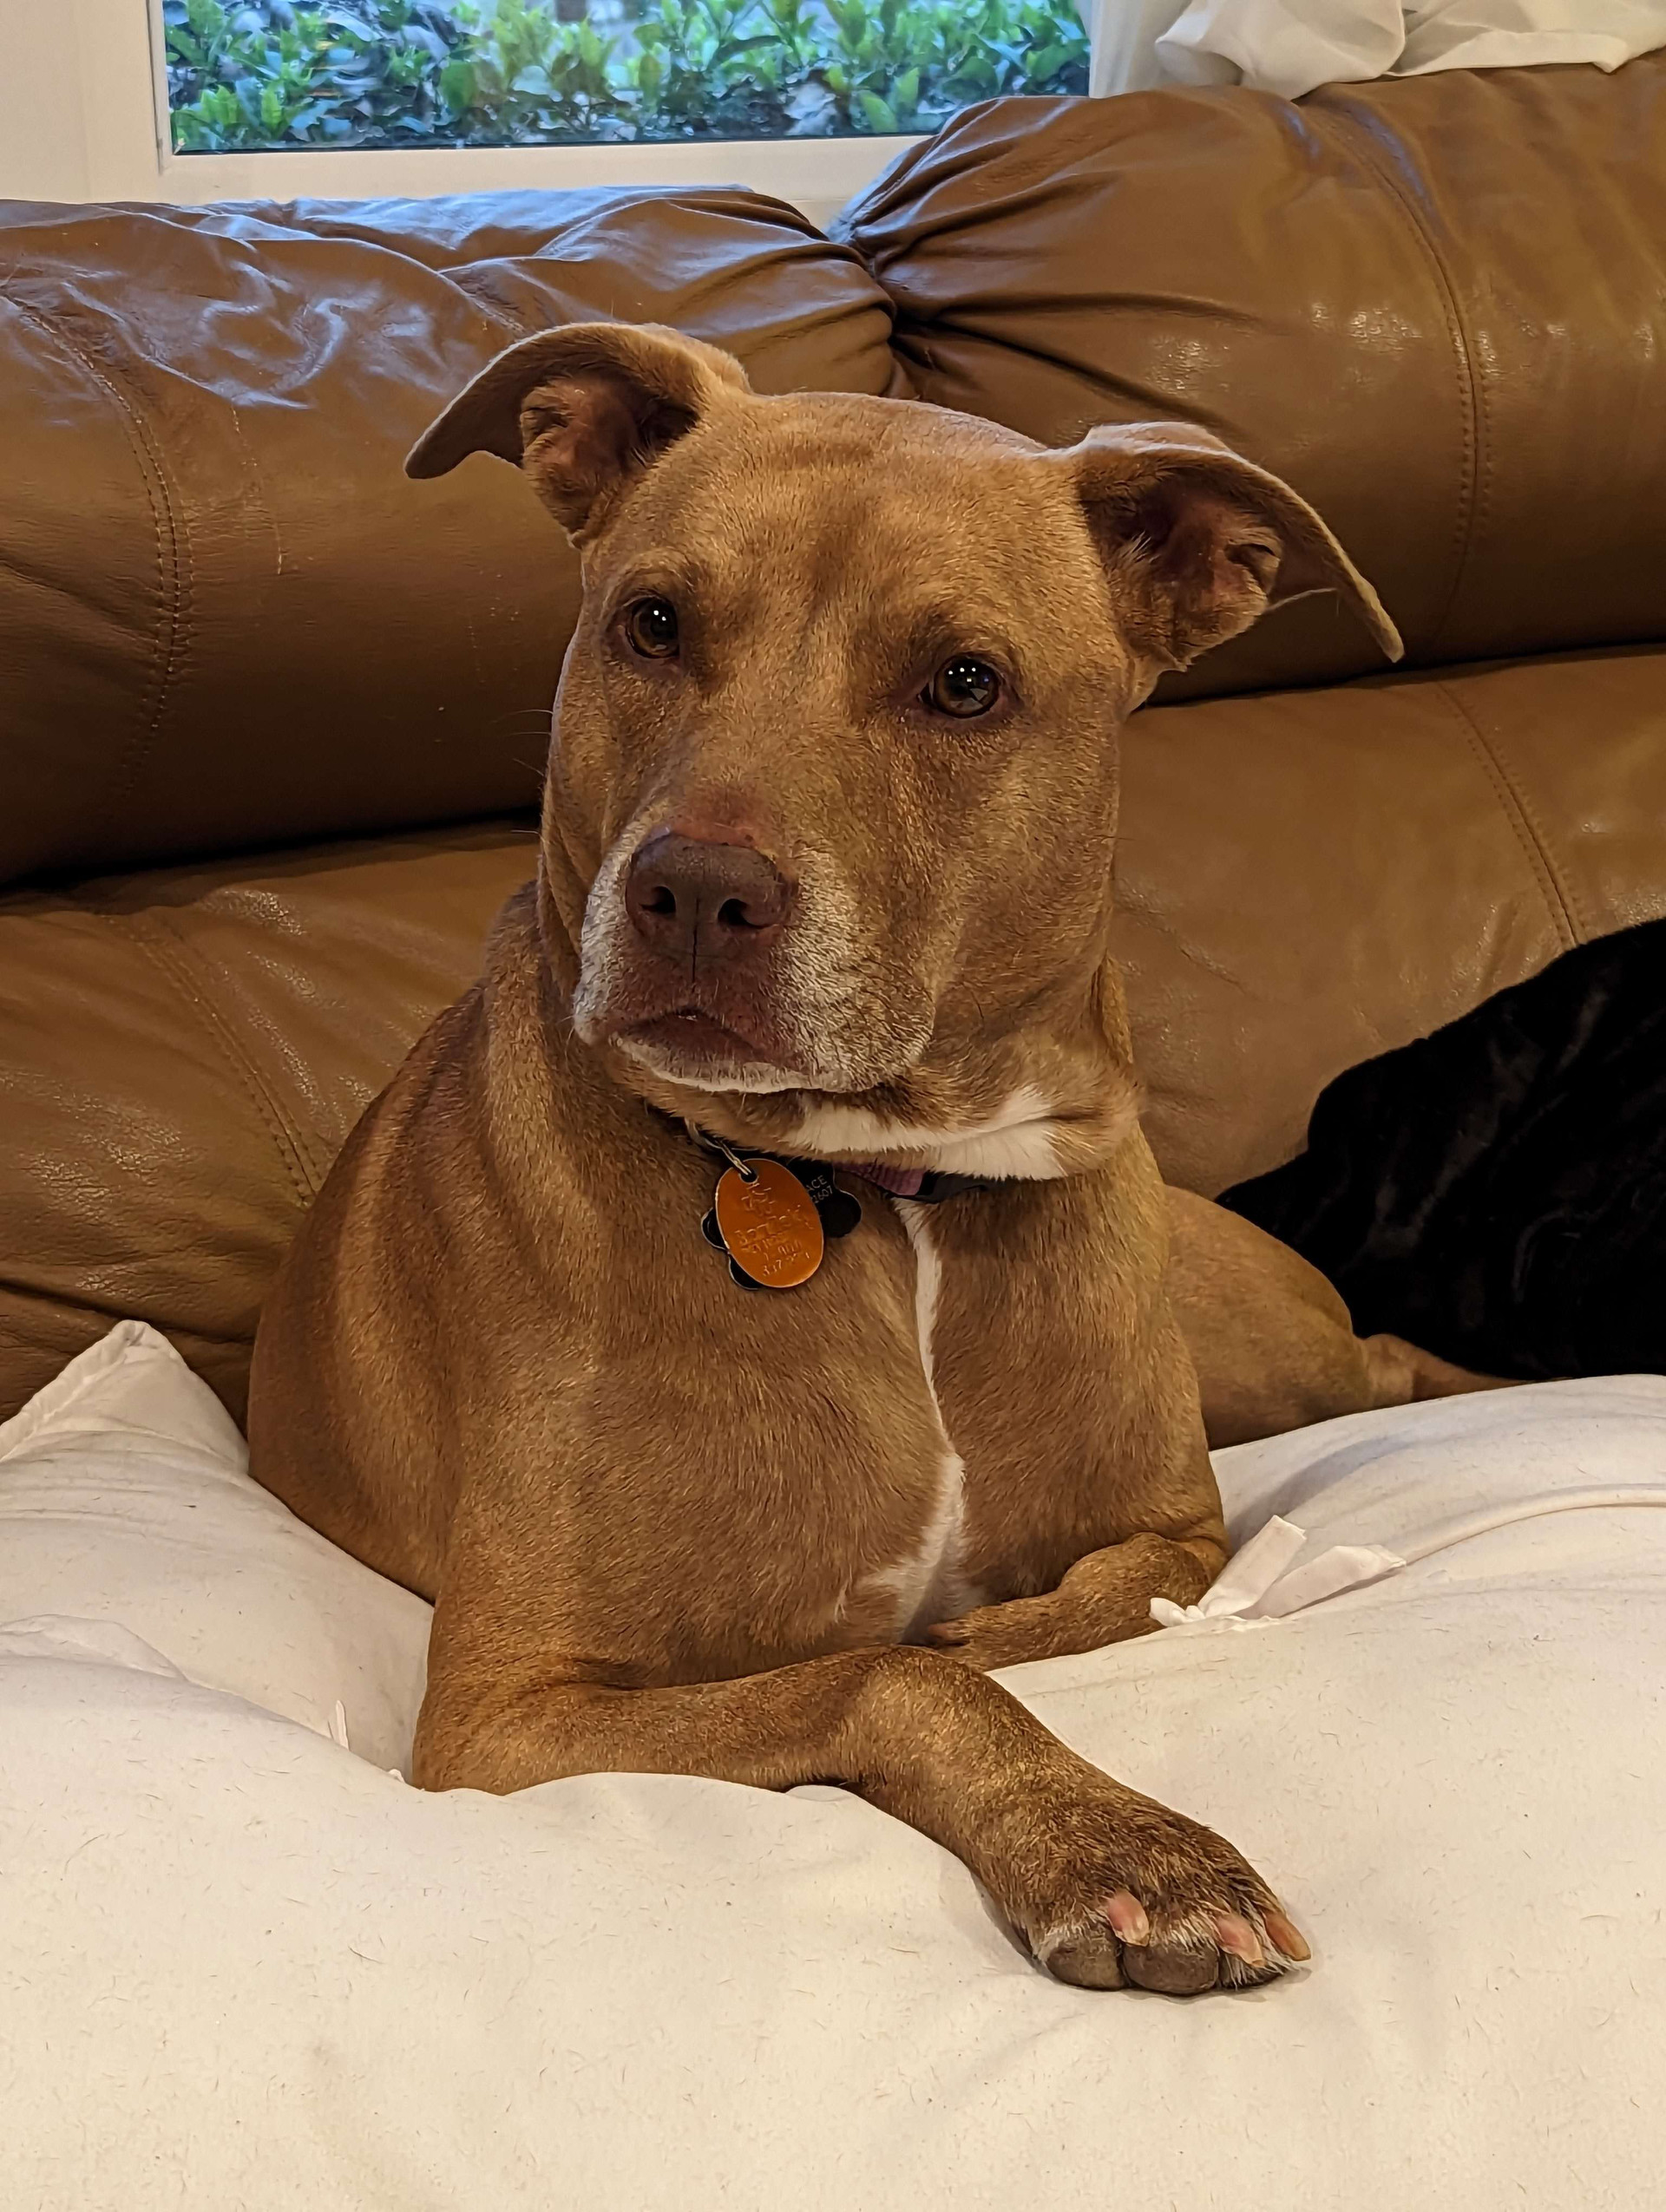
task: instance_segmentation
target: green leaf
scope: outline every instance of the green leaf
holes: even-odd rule
[[[449,115],[454,119],[468,112],[476,103],[478,88],[476,70],[469,60],[454,56],[438,73],[438,88],[441,98]]]
[[[625,40],[593,18],[560,22],[555,0],[342,0],[272,12],[272,0],[164,0],[164,29],[174,139],[183,149],[225,150],[273,144],[421,142],[447,132],[464,143],[626,141],[827,128],[877,133],[935,126],[963,102],[1003,91],[1075,89],[1084,82],[1087,49],[1071,0],[625,0]]]
[[[342,10],[325,10],[325,20],[332,29],[365,44],[373,46],[380,43],[383,33],[358,16]]]

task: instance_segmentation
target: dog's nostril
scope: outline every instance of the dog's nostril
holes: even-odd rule
[[[755,848],[666,831],[657,834],[636,851],[627,874],[624,900],[632,925],[657,956],[693,963],[746,960],[771,944],[786,919],[793,889],[773,862]]]

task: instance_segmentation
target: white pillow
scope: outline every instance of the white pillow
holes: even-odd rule
[[[234,1693],[326,1734],[345,1732],[351,1747],[383,1766],[405,1764],[423,1692],[430,1609],[420,1599],[367,1570],[306,1527],[249,1476],[244,1441],[218,1400],[156,1331],[128,1320],[82,1354],[0,1430],[0,1624],[48,1616],[121,1626],[195,1682]]]
[[[1162,2206],[1169,2212],[1637,2212],[1657,2201],[1666,2150],[1666,1944],[1661,1911],[1666,1801],[1666,1381],[1637,1379],[1547,1386],[1364,1417],[1220,1456],[1221,1479],[1240,1533],[1282,1512],[1322,1548],[1385,1546],[1412,1564],[1279,1620],[1211,1619],[1006,1678],[1053,1726],[1124,1778],[1220,1826],[1276,1882],[1315,1945],[1314,1966],[1268,1990],[1188,2001],[1066,1989],[1026,1961],[960,1865],[922,1837],[836,1790],[768,1794],[679,1777],[580,1777],[503,1798],[425,1796],[293,1723],[124,1654],[120,1629],[0,1636],[0,1951],[5,2204],[62,2212],[252,2204],[267,2211],[869,2212]],[[374,1610],[352,1574],[351,1667],[365,1667]],[[149,1625],[161,1648],[186,1649],[180,1614]]]
[[[1083,0],[1083,19],[1096,34],[1090,88],[1097,96],[1164,84],[1244,84],[1295,99],[1326,84],[1453,69],[1592,63],[1608,70],[1666,43],[1666,0],[1424,0],[1418,5],[1399,0]]]

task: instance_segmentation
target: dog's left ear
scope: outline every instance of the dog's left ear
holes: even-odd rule
[[[1376,595],[1317,514],[1281,480],[1240,456],[1206,431],[1184,423],[1143,423],[1099,428],[1057,459],[1072,470],[1079,499],[1107,571],[1131,647],[1157,671],[1183,668],[1199,654],[1249,628],[1269,607],[1320,591],[1334,591],[1355,612],[1390,660],[1401,658],[1403,644]]]
[[[420,438],[406,459],[406,474],[418,478],[444,474],[475,450],[485,450],[522,468],[564,527],[577,537],[597,521],[613,494],[646,469],[667,448],[694,428],[718,393],[750,389],[744,372],[733,357],[664,326],[585,323],[537,334],[507,350],[481,371]]]

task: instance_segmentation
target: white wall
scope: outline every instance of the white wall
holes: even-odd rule
[[[83,95],[74,12],[68,5],[43,9],[30,0],[0,0],[0,198],[82,200],[90,196]]]
[[[155,93],[148,0],[0,0],[0,196],[52,200],[192,197],[166,191],[157,148]]]

